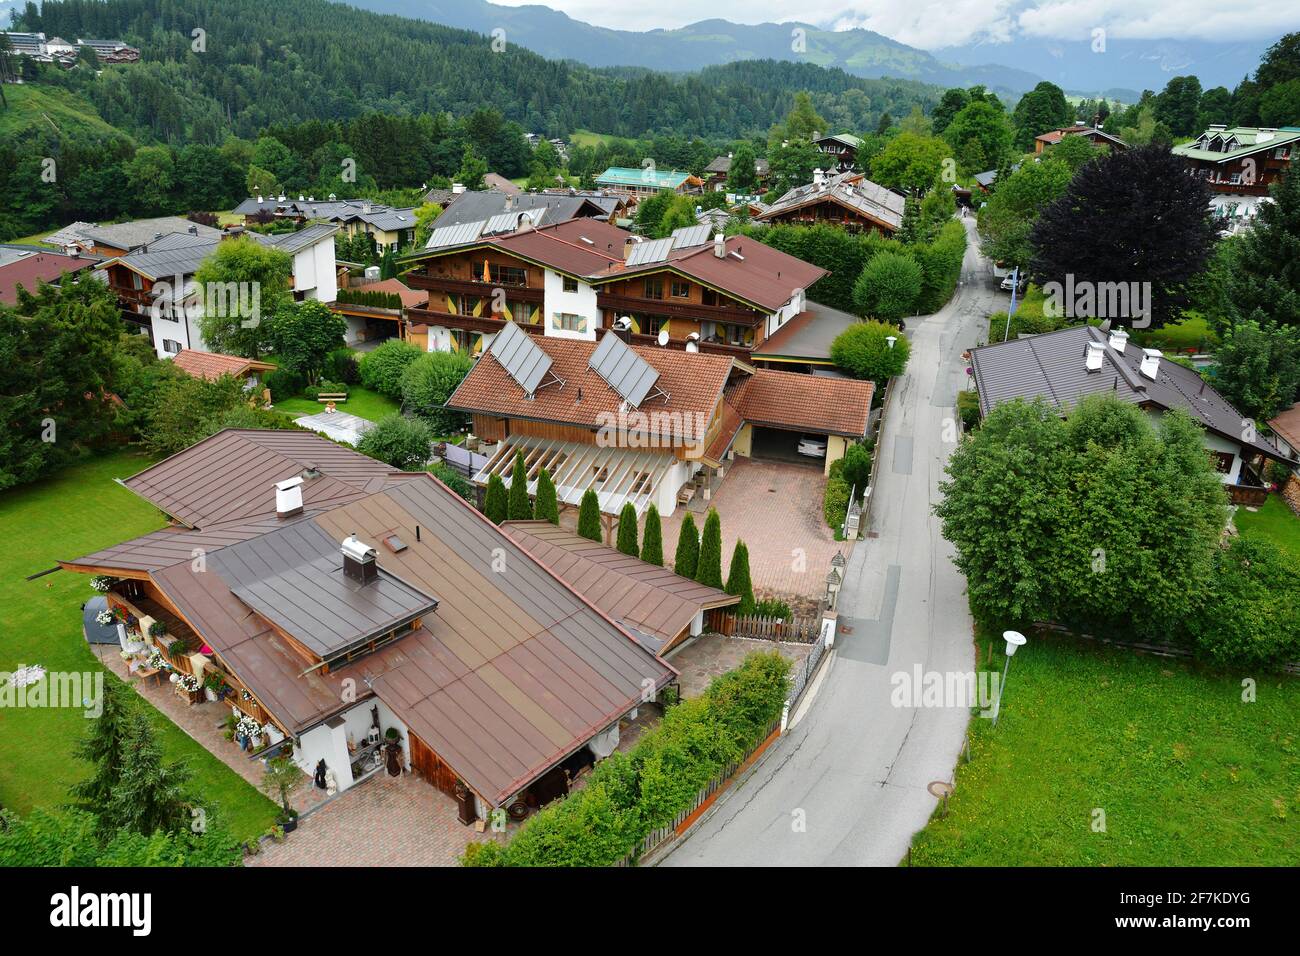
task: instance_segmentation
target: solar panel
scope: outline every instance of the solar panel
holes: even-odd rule
[[[589,360],[589,366],[595,371],[633,407],[638,407],[655,385],[660,373],[634,351],[614,332],[609,331],[600,342]]]
[[[673,248],[682,248],[704,244],[710,241],[711,226],[707,223],[698,225],[678,228],[672,231]]]
[[[516,323],[507,321],[501,332],[497,333],[489,349],[491,355],[524,390],[527,395],[532,396],[551,368],[552,360]]]
[[[460,224],[433,229],[426,244],[426,248],[441,248],[471,242],[479,238],[487,224],[487,220]]]
[[[673,247],[673,238],[668,238],[642,242],[633,245],[626,261],[626,265],[632,266],[663,261],[666,259]]]
[[[495,215],[488,219],[482,233],[486,235],[515,231],[518,218],[521,214],[517,212],[508,212]]]

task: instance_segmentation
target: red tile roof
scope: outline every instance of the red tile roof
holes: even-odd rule
[[[729,390],[727,397],[745,419],[751,423],[807,432],[833,434],[860,439],[866,434],[874,386],[872,382],[764,369],[759,369]]]
[[[1300,450],[1300,403],[1296,403],[1273,419],[1268,422],[1271,429],[1293,449]]]
[[[13,304],[17,302],[17,288],[20,284],[29,292],[35,293],[40,282],[54,282],[65,273],[76,272],[97,265],[98,260],[81,257],[73,257],[50,251],[41,251],[10,262],[0,268],[0,303]]]
[[[271,371],[277,367],[273,364],[241,357],[190,349],[184,349],[172,359],[176,367],[195,377],[214,380],[226,374],[238,377],[249,371]]]

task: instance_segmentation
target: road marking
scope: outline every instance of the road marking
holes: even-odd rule
[[[897,474],[908,475],[912,474],[913,436],[909,435],[897,435],[895,441],[893,472]]]

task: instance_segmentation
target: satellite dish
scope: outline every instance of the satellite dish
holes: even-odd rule
[[[700,338],[700,334],[697,332],[691,332],[687,334],[686,339],[690,342],[697,342]]]
[[[660,347],[663,347],[667,345],[669,341],[669,334],[667,329],[661,329],[657,338],[657,342]]]

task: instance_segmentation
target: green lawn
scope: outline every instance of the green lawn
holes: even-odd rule
[[[1244,538],[1260,537],[1269,539],[1300,562],[1300,520],[1280,496],[1271,493],[1265,503],[1258,511],[1252,512],[1240,507],[1236,512],[1234,523]]]
[[[1151,331],[1135,330],[1132,335],[1135,343],[1142,347],[1151,348],[1158,348],[1166,352],[1185,352],[1191,349],[1201,352],[1213,349],[1218,344],[1218,338],[1210,328],[1206,319],[1198,315],[1189,313],[1183,320]]]
[[[101,668],[82,635],[80,605],[94,594],[85,575],[60,571],[27,583],[24,576],[52,567],[58,559],[70,559],[164,526],[160,511],[112,481],[146,468],[152,459],[125,451],[88,459],[41,483],[0,494],[0,527],[5,529],[6,546],[0,554],[0,605],[4,610],[4,624],[0,631],[0,671],[11,671],[22,665],[42,665],[49,671],[84,672]],[[66,800],[68,786],[84,775],[87,768],[70,754],[87,725],[80,709],[12,709],[0,712],[0,804],[23,814],[35,807],[55,808]],[[194,789],[215,805],[226,824],[241,841],[262,834],[274,822],[276,806],[155,709],[157,727],[168,758],[187,760],[194,771]]]
[[[398,403],[378,393],[358,385],[348,386],[348,400],[337,406],[339,410],[373,421],[377,421],[386,415],[400,410]],[[324,404],[303,396],[299,396],[275,403],[274,410],[296,416],[315,414],[324,410]]]
[[[947,820],[936,816],[913,840],[913,865],[1220,866],[1224,865],[1300,865],[1300,679],[1253,673],[1210,674],[1194,666],[1084,642],[1033,635],[1013,660],[999,727],[975,716],[971,721],[971,762],[960,764]],[[1243,703],[1242,679],[1258,680],[1256,702]],[[1104,811],[1104,833],[1093,829],[1098,810]]]

